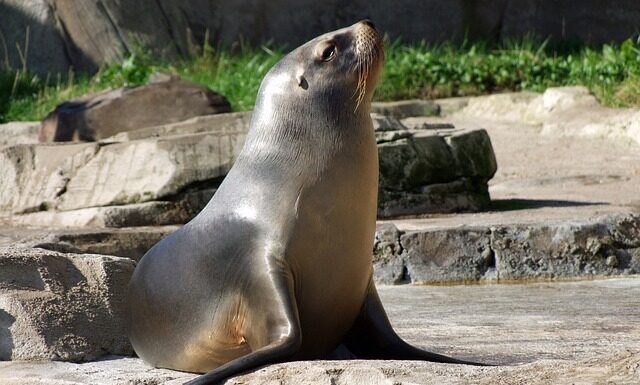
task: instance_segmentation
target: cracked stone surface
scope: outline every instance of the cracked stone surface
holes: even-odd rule
[[[83,143],[85,144],[56,145],[24,144],[6,147],[0,147],[0,207],[0,216],[4,213],[17,213],[41,210],[45,208],[55,206],[60,196],[66,192],[69,181],[74,174],[94,157],[98,150],[98,146],[93,143]]]
[[[402,221],[382,223],[378,227],[374,249],[374,276],[378,282],[389,284],[408,283],[432,283],[495,281],[505,282],[532,279],[565,279],[594,276],[610,276],[630,274],[640,274],[640,215],[623,214],[568,221],[543,221],[538,223],[522,224],[470,225],[451,227],[424,228],[418,224],[413,228],[400,230],[395,225],[402,225]]]
[[[132,349],[124,331],[124,301],[127,285],[136,264],[131,259],[103,255],[60,253],[42,249],[9,247],[0,249],[0,360],[31,360],[46,359],[72,361],[90,360],[108,354],[131,354]]]
[[[459,357],[493,363],[496,367],[477,367],[405,361],[305,361],[271,365],[228,380],[225,384],[360,384],[367,385],[394,384],[447,385],[470,384],[553,384],[566,385],[585,384],[637,384],[640,377],[640,309],[637,305],[640,294],[640,277],[631,278],[561,283],[546,283],[510,285],[430,286],[381,286],[379,292],[395,329],[407,341],[430,350]],[[69,385],[180,384],[194,376],[190,374],[151,368],[138,359],[114,356],[105,360],[80,364],[61,362],[0,362],[0,382],[9,385]]]
[[[40,248],[65,253],[92,254],[113,255],[130,258],[137,261],[156,243],[180,227],[175,225],[146,227],[97,229],[90,228],[55,230],[48,229],[24,227],[8,229],[4,229],[0,234],[0,248],[12,246],[27,248]]]

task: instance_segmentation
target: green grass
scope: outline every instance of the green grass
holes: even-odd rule
[[[545,49],[545,45],[529,41],[507,44],[499,48],[489,48],[482,44],[447,45],[431,46],[424,44],[404,44],[397,42],[387,44],[385,70],[376,94],[376,100],[393,100],[411,98],[431,98],[485,94],[497,92],[527,90],[542,91],[548,87],[566,85],[585,85],[607,106],[640,106],[640,48],[630,39],[619,45],[606,45],[600,48],[581,48],[559,53]],[[139,50],[120,63],[113,64],[102,69],[94,76],[69,75],[45,78],[30,74],[25,71],[0,71],[0,123],[15,120],[40,120],[60,102],[91,92],[97,92],[105,89],[144,84],[153,72],[168,72],[208,86],[226,96],[236,111],[252,109],[261,80],[269,69],[283,56],[284,51],[265,48],[244,48],[234,50],[223,49],[219,50],[205,49],[202,54],[192,59],[175,63],[159,63],[143,50]]]

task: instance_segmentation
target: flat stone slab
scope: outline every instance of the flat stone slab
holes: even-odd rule
[[[392,323],[400,335],[410,342],[429,350],[499,365],[495,367],[478,367],[409,361],[301,361],[267,366],[229,380],[226,384],[338,384],[342,385],[419,384],[423,385],[494,384],[636,384],[640,374],[640,308],[636,305],[640,294],[640,277],[566,283],[544,283],[515,285],[423,286],[380,287],[379,291]],[[9,385],[169,384],[176,385],[195,377],[191,374],[151,368],[138,359],[113,356],[106,360],[81,364],[56,362],[0,362],[0,382]]]
[[[135,140],[169,136],[195,134],[209,132],[215,132],[221,134],[246,134],[250,125],[251,114],[250,110],[249,112],[238,112],[199,116],[179,122],[149,127],[144,127],[129,131],[116,134],[101,141],[104,143],[130,141]]]
[[[408,100],[385,102],[373,102],[371,108],[372,112],[391,116],[398,119],[415,116],[434,116],[439,115],[440,111],[439,105],[430,100],[412,99],[413,100]]]
[[[10,246],[17,246],[25,248],[39,248],[66,253],[93,254],[111,255],[130,258],[137,261],[156,243],[169,234],[179,228],[179,226],[156,226],[152,227],[119,228],[115,229],[94,229],[90,228],[78,229],[26,228],[22,227],[6,228],[0,230],[0,248]]]
[[[89,143],[71,145],[23,144],[0,148],[0,219],[16,224],[61,227],[121,227],[186,223],[206,204],[206,200],[181,199],[187,203],[176,202],[183,194],[202,195],[203,191],[215,189],[226,175],[242,148],[249,126],[251,113],[229,113],[195,117],[184,121],[121,132],[101,140],[99,144]],[[494,174],[497,166],[489,137],[484,129],[456,129],[451,125],[423,125],[416,130],[409,130],[396,118],[372,113],[380,157],[380,197],[379,214],[382,218],[433,212],[479,211],[486,208],[490,201],[486,183]],[[434,103],[417,101],[392,103],[417,113]]]

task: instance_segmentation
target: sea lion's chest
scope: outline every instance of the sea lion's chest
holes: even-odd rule
[[[316,183],[302,188],[295,202],[295,218],[286,252],[286,256],[293,273],[299,313],[304,335],[303,352],[311,355],[326,354],[326,350],[332,350],[351,326],[361,308],[372,269],[372,248],[374,239],[377,202],[377,190],[378,176],[376,147],[374,143],[370,148],[361,150],[357,158],[343,159],[338,158]]]

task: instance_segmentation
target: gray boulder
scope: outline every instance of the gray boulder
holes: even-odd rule
[[[169,80],[131,88],[122,88],[80,98],[62,103],[43,120],[39,136],[40,142],[77,141],[97,141],[117,134],[141,128],[173,123],[198,116],[229,112],[232,108],[226,98],[201,85],[178,79],[170,78]]]
[[[384,131],[384,137],[379,137],[380,184],[379,189],[379,217],[400,216],[439,212],[474,211],[486,209],[490,202],[487,183],[493,176],[498,168],[489,137],[485,130],[455,130],[446,128],[442,129],[392,131]]]
[[[98,255],[64,254],[41,249],[1,248],[0,253],[0,360],[64,360],[68,361],[91,360],[107,354],[131,355],[132,350],[124,329],[123,314],[126,288],[135,264],[131,259]]]

